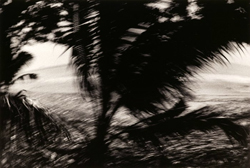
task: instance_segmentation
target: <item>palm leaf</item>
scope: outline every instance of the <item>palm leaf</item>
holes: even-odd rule
[[[80,83],[82,88],[85,88],[87,92],[92,92],[96,84],[91,81],[92,76],[96,76],[93,78],[99,78],[98,72],[102,74],[101,81],[108,84],[102,84],[101,88],[104,88],[110,90],[104,94],[108,93],[115,83],[114,83],[108,79],[104,79],[104,77],[111,78],[115,69],[114,67],[116,63],[112,62],[113,60],[112,56],[116,53],[116,49],[123,34],[127,32],[127,29],[143,21],[148,19],[150,17],[144,18],[151,15],[143,15],[148,12],[146,5],[143,5],[150,1],[131,1],[127,2],[119,1],[102,1],[98,2],[94,1],[87,2],[77,2],[79,10],[74,13],[75,34],[77,45],[74,41],[71,45],[74,46],[73,58],[73,62],[77,69],[78,74],[82,80]],[[134,18],[128,22],[127,17]],[[83,39],[84,40],[80,40],[79,37]],[[140,11],[138,14],[138,10]],[[79,42],[81,43],[79,46]],[[106,87],[111,86],[108,88]]]
[[[247,146],[247,137],[249,134],[247,128],[234,123],[230,119],[224,118],[219,118],[219,113],[211,113],[212,109],[208,107],[203,107],[203,108],[196,110],[184,115],[179,116],[172,118],[164,118],[166,119],[159,118],[158,120],[154,120],[154,122],[144,122],[148,119],[144,119],[143,121],[131,126],[125,127],[125,130],[121,133],[127,133],[129,139],[132,139],[139,143],[147,141],[153,141],[154,143],[158,141],[157,146],[161,142],[157,139],[167,136],[174,136],[179,135],[184,136],[188,134],[193,131],[198,130],[204,132],[208,132],[214,130],[215,128],[219,128],[223,130],[230,140],[232,138],[238,141],[241,145]],[[151,121],[151,117],[149,117],[148,120]]]
[[[5,83],[7,84],[11,82],[16,75],[16,74],[23,66],[24,65],[28,63],[26,62],[28,62],[33,58],[29,53],[25,52],[20,52],[15,58],[11,60],[10,65],[9,63],[8,68],[6,72],[6,76]],[[30,75],[33,76],[35,75]]]
[[[2,100],[1,109],[1,118],[3,123],[1,127],[2,128],[1,132],[7,141],[0,143],[7,143],[9,138],[16,135],[20,139],[26,140],[30,145],[40,145],[49,140],[49,136],[54,135],[52,134],[57,134],[63,131],[67,136],[69,135],[67,131],[52,118],[47,112],[48,111],[30,99],[25,96],[21,91],[15,95],[11,94],[7,94],[1,95],[1,102]],[[26,138],[23,137],[24,134]]]
[[[171,119],[172,118],[176,117],[183,113],[186,110],[187,106],[185,104],[184,100],[181,99],[180,101],[175,104],[172,108],[168,110],[163,112],[163,113],[156,114],[150,117],[146,118],[143,119],[138,122],[139,123],[134,124],[134,126],[143,122],[148,123],[153,123],[162,121]]]
[[[119,55],[117,66],[115,66],[116,74],[113,79],[112,84],[116,83],[114,87],[118,87],[116,91],[120,93],[124,99],[125,105],[133,111],[157,111],[156,104],[161,104],[170,100],[175,100],[182,96],[187,97],[189,91],[185,84],[189,77],[195,72],[197,68],[201,68],[214,60],[222,63],[226,61],[222,51],[232,49],[231,42],[236,42],[239,46],[244,42],[249,43],[249,38],[245,38],[248,31],[245,29],[250,26],[247,20],[248,9],[249,4],[245,4],[241,7],[247,11],[242,13],[235,11],[240,4],[236,3],[232,5],[222,1],[214,3],[209,1],[204,1],[204,5],[209,9],[200,9],[200,14],[205,18],[199,19],[185,19],[174,22],[170,20],[163,22],[158,22],[156,19],[155,22],[148,23],[149,27],[145,29],[143,33],[138,33],[134,40],[130,40],[132,36],[125,36],[129,42],[128,47],[116,51],[116,55]],[[124,42],[120,42],[119,45],[124,47]],[[211,10],[214,6],[217,11]],[[236,17],[242,18],[237,20]]]
[[[21,80],[25,80],[23,79],[28,78],[34,80],[38,78],[38,75],[34,73],[26,73],[28,74],[24,74],[19,76],[12,80],[11,84],[14,84],[16,81]]]

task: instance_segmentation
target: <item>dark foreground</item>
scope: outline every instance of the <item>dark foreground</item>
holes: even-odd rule
[[[149,147],[139,147],[132,144],[129,147],[126,143],[115,142],[110,145],[110,156],[106,164],[109,167],[160,167],[163,162],[170,167],[212,167],[246,168],[250,167],[250,148],[241,146],[236,142],[229,140],[221,130],[216,130],[213,132],[206,133],[200,132],[193,132],[187,136],[183,137],[178,136],[174,138],[169,136],[168,144],[163,145],[165,157],[161,157],[158,151]],[[91,103],[83,103],[82,98],[77,94],[65,94],[29,93],[31,97],[35,98],[50,110],[51,115],[55,117],[57,122],[65,125],[71,135],[72,141],[64,137],[57,137],[55,141],[45,147],[29,147],[26,143],[21,141],[13,136],[11,140],[11,144],[4,152],[4,156],[1,160],[3,167],[10,168],[59,168],[76,167],[77,163],[82,161],[86,158],[80,156],[78,152],[72,150],[80,147],[84,147],[84,142],[87,138],[83,132],[84,127],[89,133],[93,127],[93,117],[91,113]],[[223,116],[230,118],[239,124],[244,125],[250,128],[250,98],[236,97],[210,97],[198,97],[192,104],[196,106],[201,106],[207,103],[213,105],[216,109],[221,111]],[[114,125],[129,124],[136,122],[134,118],[126,114],[126,110],[122,110],[115,118]],[[250,147],[250,137],[248,140]]]

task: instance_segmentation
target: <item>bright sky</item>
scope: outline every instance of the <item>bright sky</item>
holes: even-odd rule
[[[226,54],[227,58],[231,63],[235,63],[245,65],[250,66],[250,45],[245,44],[243,49],[242,50],[238,49],[238,52],[235,48],[234,50],[229,53],[231,54]]]
[[[34,57],[32,61],[23,68],[23,71],[27,71],[36,69],[40,69],[48,67],[57,66],[69,63],[70,59],[71,50],[69,50],[65,52],[66,47],[58,44],[50,43],[52,42],[48,42],[46,43],[38,43],[31,46],[26,46],[22,49],[29,52],[34,56]],[[240,51],[235,50],[230,53],[232,54],[227,55],[228,60],[232,63],[235,63],[250,66],[250,45],[245,45],[245,49],[243,49],[243,51],[238,50]],[[65,53],[63,54],[64,51]]]
[[[45,42],[47,43],[37,43],[33,45],[27,45],[22,48],[23,50],[28,52],[32,54],[33,55],[33,59],[28,64],[24,66],[22,70],[24,71],[28,71],[37,69],[41,69],[43,68],[57,66],[67,64],[70,62],[71,49],[70,49],[66,51],[67,48],[65,46],[49,42]]]

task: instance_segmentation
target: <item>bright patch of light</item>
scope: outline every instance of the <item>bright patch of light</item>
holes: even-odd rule
[[[161,0],[161,1],[154,3],[150,3],[146,5],[153,8],[156,8],[160,10],[162,12],[163,12],[168,8],[170,7],[170,2],[172,1],[166,0]]]
[[[161,23],[165,22],[169,20],[170,19],[165,17],[161,17],[157,20]]]
[[[65,11],[61,11],[60,14],[61,16],[65,16],[68,15],[68,12],[64,10]]]
[[[22,33],[26,33],[32,30],[33,29],[29,27],[25,27],[27,28],[22,29]]]
[[[72,24],[72,23],[65,21],[60,21],[62,22],[58,22],[57,24],[59,27],[68,26]]]
[[[200,9],[201,8],[197,5],[196,1],[192,0],[189,0],[189,5],[187,6],[188,16],[192,18],[193,19],[201,19],[201,16],[200,16],[196,14]]]
[[[60,7],[64,4],[60,3],[54,3],[49,6],[51,7]]]
[[[172,22],[176,22],[181,21],[184,19],[178,15],[177,15],[175,16],[170,19]]]

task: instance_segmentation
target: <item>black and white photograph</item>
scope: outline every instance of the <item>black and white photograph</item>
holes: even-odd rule
[[[250,168],[250,0],[0,0],[0,168]]]

